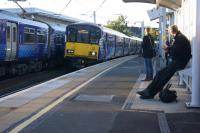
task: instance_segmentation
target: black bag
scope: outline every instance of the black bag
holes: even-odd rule
[[[167,103],[173,102],[176,101],[177,103],[177,98],[176,100],[177,96],[177,95],[176,91],[172,90],[169,90],[169,89],[171,86],[171,84],[169,84],[165,87],[167,88],[165,88],[159,93],[159,97],[162,102]]]

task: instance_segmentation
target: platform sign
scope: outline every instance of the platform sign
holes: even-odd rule
[[[155,8],[152,9],[147,11],[149,17],[151,21],[159,18],[160,16],[160,10]]]

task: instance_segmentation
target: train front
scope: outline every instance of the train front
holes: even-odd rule
[[[100,48],[99,47],[99,41],[101,37],[101,29],[97,26],[89,24],[74,24],[67,26],[66,34],[67,36],[67,40],[65,48],[65,62],[67,66],[71,66],[74,67],[79,68],[91,65],[92,64],[94,64],[98,62]]]

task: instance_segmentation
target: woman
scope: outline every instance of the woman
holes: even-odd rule
[[[148,27],[146,28],[145,29],[145,36],[143,37],[142,48],[142,56],[144,59],[144,66],[146,77],[143,81],[149,81],[153,79],[153,67],[152,63],[153,53],[153,49],[154,41],[151,35],[150,34],[150,28]]]

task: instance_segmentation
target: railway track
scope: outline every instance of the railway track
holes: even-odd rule
[[[8,95],[30,87],[38,84],[49,80],[60,76],[65,74],[71,72],[71,70],[67,70],[63,68],[59,68],[55,69],[51,69],[40,72],[34,73],[30,73],[22,76],[12,77],[14,78],[9,77],[0,79],[0,97],[3,97]]]

